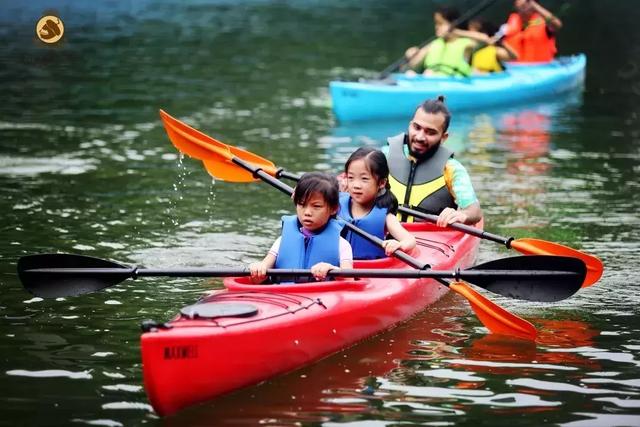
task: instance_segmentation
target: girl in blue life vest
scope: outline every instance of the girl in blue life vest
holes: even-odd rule
[[[388,180],[389,169],[385,155],[381,151],[368,147],[361,147],[350,156],[345,165],[345,175],[347,187],[347,193],[340,193],[340,219],[350,222],[362,229],[382,239],[388,233],[393,238],[383,241],[383,249],[350,231],[346,231],[346,238],[352,246],[354,259],[375,259],[390,255],[398,249],[407,252],[413,249],[416,245],[415,239],[400,223],[396,215],[399,202],[391,192]]]
[[[302,175],[292,195],[296,208],[296,215],[282,216],[282,235],[274,243],[268,253],[262,261],[250,264],[251,280],[255,283],[262,283],[266,278],[266,270],[272,268],[297,269],[310,269],[316,280],[324,280],[331,269],[352,268],[353,264],[352,249],[348,242],[340,236],[343,226],[334,218],[339,209],[339,197],[338,182],[336,178],[324,173],[312,172]]]

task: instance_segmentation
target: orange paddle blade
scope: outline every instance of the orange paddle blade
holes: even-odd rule
[[[510,246],[525,255],[557,255],[571,257],[581,259],[585,264],[587,269],[587,273],[582,286],[584,288],[592,285],[598,281],[602,275],[603,271],[603,264],[601,260],[596,257],[569,247],[560,244],[533,238],[524,238],[511,241]]]
[[[479,319],[491,332],[498,334],[513,336],[528,340],[535,341],[537,332],[534,326],[529,322],[517,316],[496,304],[477,292],[467,284],[463,282],[451,282],[449,285],[450,289],[466,298]]]
[[[258,180],[252,173],[233,163],[234,156],[250,163],[275,177],[277,169],[273,163],[261,157],[247,151],[227,145],[193,128],[160,109],[160,115],[170,140],[179,151],[189,156],[203,161],[206,169],[211,176],[220,180],[234,182],[253,182]]]

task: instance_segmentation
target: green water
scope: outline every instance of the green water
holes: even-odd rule
[[[404,121],[340,125],[332,117],[327,86],[332,79],[375,75],[410,45],[430,36],[430,2],[291,1],[144,1],[112,2],[36,1],[24,5],[0,0],[1,35],[0,172],[0,414],[0,425],[359,425],[464,425],[557,424],[571,426],[640,425],[640,331],[638,325],[639,200],[640,146],[640,52],[639,13],[634,1],[545,2],[552,10],[565,9],[559,43],[561,53],[586,52],[588,61],[585,91],[536,104],[454,115],[449,145],[468,168],[484,209],[487,231],[559,242],[599,255],[607,266],[601,282],[555,305],[490,298],[538,326],[541,336],[536,346],[488,334],[462,299],[449,295],[425,313],[398,328],[312,366],[161,421],[148,405],[142,384],[139,350],[140,321],[147,319],[165,320],[219,283],[201,279],[149,279],[125,282],[104,292],[57,300],[40,300],[25,292],[14,271],[18,257],[37,252],[72,252],[152,267],[201,266],[237,266],[260,258],[278,233],[280,216],[291,211],[291,202],[264,184],[214,183],[197,161],[179,158],[161,126],[157,110],[163,109],[220,140],[260,154],[291,171],[339,170],[346,156],[360,144],[382,145],[386,136],[404,130]],[[35,40],[33,26],[45,10],[55,10],[66,23],[63,43],[48,48]],[[494,244],[483,242],[479,262],[514,254]],[[496,19],[507,15],[507,2],[488,11]]]

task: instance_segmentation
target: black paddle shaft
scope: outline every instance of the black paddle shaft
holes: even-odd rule
[[[460,223],[454,223],[447,225],[448,228],[455,229],[480,238],[503,244],[508,248],[510,248],[510,243],[515,239],[512,237],[504,237],[484,231],[474,227]],[[438,216],[419,211],[405,206],[399,206],[397,211],[434,223],[438,221]]]
[[[475,271],[457,269],[453,270],[411,270],[399,268],[401,269],[342,269],[330,271],[331,276],[350,278],[444,278],[460,280],[464,279],[469,281],[480,280],[484,281],[491,280],[498,276],[507,280],[553,278],[557,277],[564,278],[578,276],[576,272],[560,270],[473,270]],[[185,268],[163,269],[131,267],[117,268],[61,268],[52,267],[28,269],[20,272],[25,277],[46,276],[50,279],[56,276],[64,276],[84,278],[89,275],[100,277],[115,276],[136,279],[140,277],[241,277],[250,275],[250,270],[246,268]],[[312,276],[311,269],[266,269],[267,276],[307,277]]]
[[[331,272],[334,277],[373,278],[421,278],[466,280],[489,290],[506,296],[537,301],[558,301],[571,295],[579,289],[586,270],[584,263],[573,258],[552,256],[520,256],[490,261],[466,270],[448,270],[366,269],[342,269]],[[22,257],[18,263],[18,275],[26,289],[35,295],[43,297],[73,296],[101,290],[131,278],[156,276],[171,277],[230,277],[251,275],[248,268],[184,268],[162,269],[132,267],[93,257],[70,254],[40,254]],[[310,269],[268,269],[267,275],[285,277],[312,277]]]

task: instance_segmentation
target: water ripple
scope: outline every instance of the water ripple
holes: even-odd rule
[[[640,388],[640,379],[635,379],[619,380],[615,379],[595,378],[587,378],[582,380],[583,383],[604,384],[615,384],[627,386],[636,388]]]
[[[413,413],[424,415],[453,416],[458,415],[464,415],[464,411],[458,409],[439,406],[434,406],[418,402],[384,402],[383,407],[397,410],[401,410],[405,408],[410,408]],[[430,423],[426,425],[434,425]]]
[[[572,392],[582,394],[636,394],[638,393],[614,390],[583,387],[565,383],[538,380],[526,378],[518,378],[516,379],[510,379],[505,382],[510,385],[526,387],[545,391]]]
[[[39,158],[16,157],[6,156],[0,156],[0,174],[12,176],[35,176],[40,174],[49,173],[64,175],[80,175],[97,169],[99,161],[95,159],[86,159],[76,158],[70,155],[59,155],[51,157]]]
[[[90,420],[75,418],[70,420],[75,423],[81,423],[94,426],[117,427],[121,427],[125,425],[115,420],[105,419],[100,419]]]
[[[143,387],[139,385],[121,384],[117,384],[115,385],[106,385],[102,386],[103,389],[111,391],[121,391],[139,393],[144,391]]]
[[[461,372],[449,369],[434,369],[432,370],[423,370],[417,371],[415,373],[423,376],[446,379],[451,379],[468,382],[482,382],[487,380],[481,377],[475,376],[471,373],[467,372]]]
[[[122,401],[120,402],[114,402],[103,404],[102,407],[103,409],[124,410],[143,410],[149,412],[153,412],[153,408],[149,404],[137,402],[130,402]]]
[[[589,419],[569,422],[560,424],[561,427],[584,427],[605,426],[628,427],[637,427],[640,423],[640,416],[634,415],[610,414],[584,413],[579,412],[572,414],[575,415],[587,417]]]
[[[574,371],[579,369],[575,367],[558,365],[534,363],[522,363],[500,362],[482,361],[462,359],[453,359],[451,360],[442,360],[445,363],[460,365],[477,366],[503,368],[528,368],[550,370],[565,370]]]
[[[30,377],[35,378],[49,378],[64,377],[72,379],[92,379],[93,377],[90,373],[90,371],[75,372],[64,370],[42,370],[38,371],[20,370],[11,370],[6,372],[7,375],[16,376]]]
[[[612,403],[617,406],[621,408],[640,408],[640,400],[636,399],[631,399],[627,398],[623,399],[615,397],[603,397],[599,398],[594,398],[595,401],[599,401]]]
[[[458,398],[480,397],[493,395],[492,391],[478,390],[450,389],[449,388],[435,387],[410,386],[397,384],[385,378],[379,378],[378,381],[382,390],[399,391],[407,395],[418,397]]]

